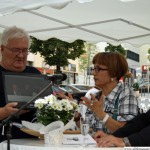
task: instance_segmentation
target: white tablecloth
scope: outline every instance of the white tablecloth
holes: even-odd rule
[[[98,150],[96,149],[101,150],[101,149],[106,150],[123,150],[123,148],[115,148],[117,147],[111,148],[98,148],[94,146],[93,148],[93,146],[89,146],[84,148],[80,145],[63,145],[57,146],[45,145],[43,140],[31,139],[13,139],[15,140],[11,140],[10,150],[78,150],[76,149],[80,150],[84,149],[91,150]],[[7,150],[7,142],[5,141],[1,143],[0,144],[0,150]]]

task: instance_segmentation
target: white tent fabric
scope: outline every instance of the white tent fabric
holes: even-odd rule
[[[42,40],[46,40],[50,38],[55,37],[62,40],[71,42],[77,39],[81,39],[91,43],[106,42],[110,43],[115,45],[123,43],[129,43],[135,46],[140,46],[144,44],[150,44],[150,10],[149,8],[150,4],[150,0],[136,0],[132,1],[126,0],[126,2],[122,2],[122,0],[42,0],[0,0],[0,32],[2,32],[6,27],[15,25],[23,28],[28,31],[30,35]]]

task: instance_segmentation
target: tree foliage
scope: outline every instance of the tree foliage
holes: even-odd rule
[[[94,56],[97,52],[97,50],[95,49],[97,49],[96,45],[92,44],[87,44],[86,42],[85,47],[86,53],[85,51],[84,55],[81,55],[79,61],[79,67],[81,72],[85,71],[86,69],[86,72],[89,66],[90,68],[92,64],[92,60]]]
[[[79,60],[79,67],[81,72],[84,72],[82,71],[87,70],[88,64],[88,58],[87,54],[82,56],[81,56]]]
[[[150,47],[148,50],[148,57],[147,57],[150,62]]]
[[[36,54],[38,51],[43,58],[46,63],[47,64],[51,66],[57,66],[57,72],[59,72],[61,66],[67,66],[69,64],[68,59],[70,59],[74,60],[84,53],[85,52],[84,47],[84,41],[80,40],[77,40],[71,43],[70,43],[54,38],[49,39],[45,41],[40,40],[33,37],[31,37],[31,41],[32,39],[30,50],[31,52]]]
[[[105,51],[108,52],[108,51],[111,52],[118,52],[125,56],[126,56],[126,51],[121,45],[115,46],[110,44],[109,43],[107,47],[105,47]]]

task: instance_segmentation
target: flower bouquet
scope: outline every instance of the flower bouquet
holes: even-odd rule
[[[36,123],[32,123],[24,121],[21,123],[27,128],[36,131],[43,135],[44,135],[44,139],[46,144],[52,144],[56,145],[62,141],[62,135],[65,130],[73,126],[73,120],[74,112],[78,109],[78,105],[76,102],[66,99],[58,100],[54,95],[50,95],[43,98],[37,99],[35,102],[35,107],[37,108],[36,117],[37,121]]]
[[[58,100],[55,96],[51,94],[51,95],[44,97],[44,99],[37,99],[35,102],[35,106],[37,109],[36,115],[37,121],[45,126],[46,126],[51,123],[58,120],[63,122],[65,126],[73,117],[74,116],[74,112],[78,109],[78,104],[76,102],[72,101],[71,101],[67,99]]]

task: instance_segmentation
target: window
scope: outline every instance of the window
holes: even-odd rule
[[[126,58],[128,58],[135,61],[139,62],[139,54],[133,52],[129,50],[127,50],[127,54]]]

